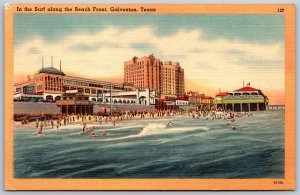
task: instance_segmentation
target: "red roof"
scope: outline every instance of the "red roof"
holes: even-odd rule
[[[225,96],[228,96],[228,92],[220,92],[215,96],[223,96],[221,97]]]
[[[214,99],[212,97],[208,96],[204,96],[203,99]]]
[[[234,91],[239,91],[243,92],[248,91],[261,91],[258,89],[256,89],[249,86],[248,86],[241,88],[237,90]]]
[[[199,95],[195,95],[197,96],[195,97],[202,98],[206,95],[202,94],[198,94]]]

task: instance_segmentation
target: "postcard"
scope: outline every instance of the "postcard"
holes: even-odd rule
[[[295,190],[295,9],[293,4],[7,4],[5,8],[5,190]]]

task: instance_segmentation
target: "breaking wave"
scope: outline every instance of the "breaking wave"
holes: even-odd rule
[[[209,130],[209,128],[204,126],[202,127],[178,127],[172,128],[167,126],[167,125],[160,123],[151,123],[146,126],[137,134],[131,135],[116,138],[106,139],[101,141],[108,141],[126,139],[135,138],[154,135],[160,134],[175,133],[179,133],[188,131],[205,130]]]

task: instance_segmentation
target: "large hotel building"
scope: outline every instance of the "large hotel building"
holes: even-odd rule
[[[124,81],[133,84],[133,86],[139,89],[150,89],[155,90],[158,97],[167,99],[171,98],[182,97],[185,95],[184,78],[184,69],[179,66],[181,65],[177,62],[168,61],[162,62],[152,54],[151,55],[138,58],[139,57],[133,57],[132,60],[126,61],[124,63]]]
[[[17,100],[29,99],[34,101],[38,99],[50,101],[60,100],[65,92],[72,90],[75,90],[79,93],[88,97],[90,101],[95,101],[104,103],[108,103],[111,101],[114,103],[147,104],[155,104],[155,99],[159,98],[180,97],[184,96],[184,71],[179,64],[169,61],[163,63],[152,55],[140,58],[134,57],[132,60],[125,62],[124,79],[125,83],[114,83],[66,75],[61,68],[61,62],[59,69],[53,67],[53,59],[50,67],[45,67],[42,59],[42,68],[32,77],[28,76],[27,81],[19,82],[14,84],[14,99]]]

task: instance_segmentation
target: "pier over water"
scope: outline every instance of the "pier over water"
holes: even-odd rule
[[[285,105],[268,105],[267,108],[267,110],[274,110],[274,109],[278,110],[279,109],[284,110],[285,109]]]

